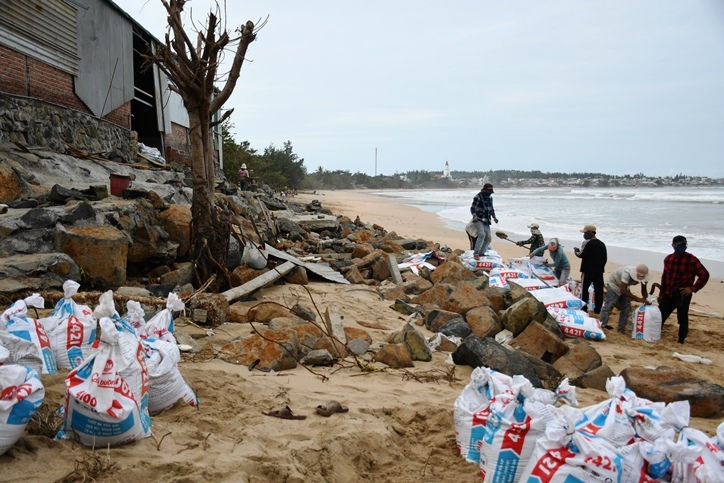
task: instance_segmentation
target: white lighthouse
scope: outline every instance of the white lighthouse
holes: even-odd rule
[[[450,172],[449,165],[448,161],[446,161],[444,167],[443,173],[443,177],[449,179],[451,178]]]

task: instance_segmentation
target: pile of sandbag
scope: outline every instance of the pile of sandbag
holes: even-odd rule
[[[122,319],[115,309],[112,290],[102,294],[95,311],[72,300],[80,285],[75,282],[65,281],[64,296],[57,304],[50,316],[36,320],[29,316],[28,307],[43,308],[45,300],[37,294],[17,301],[0,315],[0,449],[12,446],[22,432],[26,423],[43,400],[43,388],[38,373],[54,374],[57,366],[72,369],[66,378],[66,403],[62,410],[65,419],[57,438],[71,438],[89,446],[119,445],[149,436],[151,424],[150,414],[156,414],[182,400],[193,406],[199,404],[196,396],[179,371],[180,352],[174,336],[173,311],[184,310],[184,304],[175,293],[169,294],[165,308],[147,322],[141,305],[136,301],[127,302],[128,312]],[[96,326],[100,326],[100,338],[96,337]]]
[[[662,481],[707,482],[724,481],[724,422],[719,426],[716,437],[710,438],[700,431],[689,427],[689,402],[685,401],[664,404],[637,397],[634,392],[626,388],[622,377],[612,377],[607,382],[608,400],[580,409],[567,405],[554,405],[560,400],[575,405],[575,388],[562,384],[559,393],[532,388],[522,376],[509,377],[482,367],[474,370],[469,383],[456,400],[454,410],[457,445],[461,455],[467,460],[479,464],[483,481],[510,482],[524,481],[533,482],[607,481],[614,482],[649,482]]]
[[[494,250],[492,248],[488,248],[482,257],[475,258],[473,250],[465,251],[460,257],[462,264],[471,271],[481,270],[491,270],[495,268],[506,268],[503,258]]]

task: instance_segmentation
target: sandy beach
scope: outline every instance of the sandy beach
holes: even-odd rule
[[[472,368],[447,364],[448,353],[434,352],[432,362],[418,362],[409,370],[380,369],[363,372],[349,359],[337,366],[309,371],[302,367],[278,373],[265,373],[222,360],[222,346],[235,338],[251,334],[250,324],[227,323],[210,332],[179,320],[176,330],[193,335],[204,350],[197,354],[185,356],[179,368],[200,399],[200,407],[193,408],[180,403],[152,419],[154,436],[123,447],[95,450],[103,469],[94,476],[99,481],[277,481],[294,482],[421,481],[479,481],[479,468],[456,455],[453,404],[468,380]],[[724,313],[721,280],[711,280],[705,289],[694,296],[690,335],[683,347],[676,343],[676,323],[668,322],[658,343],[651,344],[609,331],[607,340],[593,344],[615,373],[629,366],[672,366],[720,384],[724,375],[724,322],[718,314]],[[378,224],[405,237],[424,238],[464,250],[468,243],[464,234],[444,228],[435,215],[357,191],[331,191],[296,195],[294,201],[303,202],[317,199],[334,212]],[[362,285],[345,285],[313,281],[307,286],[316,307],[340,313],[346,326],[367,330],[375,343],[383,342],[407,321],[374,288]],[[3,481],[55,481],[92,458],[92,450],[67,442],[27,433],[1,460]],[[256,300],[243,301],[242,307],[249,308],[262,301],[275,301],[289,307],[298,302],[312,307],[309,293],[300,285],[274,285],[255,293]],[[57,407],[64,401],[64,373],[44,378],[47,405]],[[315,407],[333,399],[349,407],[349,412],[325,418],[315,414]],[[291,421],[266,416],[261,413],[287,405],[306,419]],[[492,244],[505,258],[526,255],[526,250],[496,238]],[[714,361],[706,367],[671,358],[675,351],[699,355]],[[604,400],[608,395],[596,389],[579,390],[581,406]],[[713,435],[720,420],[692,418],[692,425]],[[578,272],[577,258],[570,253],[574,275]]]

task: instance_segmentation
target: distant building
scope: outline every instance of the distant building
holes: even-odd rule
[[[444,167],[443,174],[443,178],[450,179],[451,179],[449,165],[448,161],[446,161]]]
[[[0,2],[0,111],[16,112],[16,122],[0,123],[0,141],[12,141],[30,145],[43,145],[62,152],[68,144],[87,151],[113,150],[117,157],[131,162],[133,150],[131,131],[135,131],[139,141],[164,153],[167,160],[188,163],[190,150],[188,115],[179,95],[169,89],[169,81],[156,65],[146,68],[143,56],[149,44],[153,47],[162,44],[111,0],[13,0]],[[221,147],[220,128],[214,137],[215,146]],[[219,165],[224,166],[219,148]]]

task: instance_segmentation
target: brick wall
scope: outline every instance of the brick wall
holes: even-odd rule
[[[189,152],[189,147],[187,133],[187,129],[181,125],[171,122],[171,133],[165,134],[165,145],[176,150],[184,152]]]
[[[0,45],[0,90],[13,94],[22,95],[27,95],[26,82],[26,69],[25,56],[15,51],[9,49]]]
[[[90,110],[85,105],[76,95],[74,91],[74,76],[16,51],[0,45],[0,91],[6,93],[26,96],[67,107],[90,114]],[[130,128],[130,120],[131,106],[129,101],[102,118],[126,128]]]
[[[74,92],[73,76],[65,72],[59,70],[40,61],[27,57],[28,73],[28,81],[29,85],[28,94],[31,97],[58,104],[85,112],[89,112],[85,105],[78,99]]]

